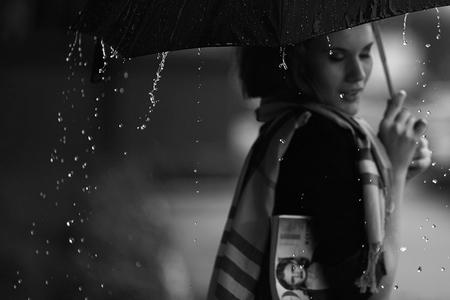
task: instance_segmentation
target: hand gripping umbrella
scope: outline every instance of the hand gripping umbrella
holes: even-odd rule
[[[96,36],[125,58],[131,58],[139,56],[183,49],[222,46],[254,46],[281,47],[295,44],[307,39],[363,24],[416,11],[450,5],[450,0],[344,0],[338,1],[316,0],[163,0],[90,0],[70,29],[71,32],[84,33]],[[379,31],[375,27],[375,32],[391,94],[393,90],[385,59]]]

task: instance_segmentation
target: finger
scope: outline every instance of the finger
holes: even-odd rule
[[[414,121],[415,123],[415,117],[405,108],[401,108],[399,112],[395,117],[395,122],[402,123],[411,123],[411,121]],[[413,123],[410,125],[414,125],[414,123]],[[410,127],[413,128],[413,126]]]
[[[384,118],[387,119],[394,119],[395,117],[403,106],[403,104],[406,98],[406,92],[402,89],[393,99],[389,100],[385,111]]]
[[[421,136],[425,133],[426,129],[427,129],[428,123],[424,118],[421,118],[416,121],[415,121],[413,129],[415,134]]]
[[[419,144],[420,142],[421,147],[426,148],[428,148],[429,144],[428,139],[422,136],[420,139]]]

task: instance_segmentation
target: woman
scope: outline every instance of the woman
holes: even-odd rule
[[[308,215],[314,217],[313,234],[317,242],[313,259],[324,267],[325,278],[331,287],[322,299],[388,299],[393,288],[399,244],[399,225],[404,187],[407,180],[428,168],[432,159],[423,135],[426,129],[425,119],[418,120],[402,107],[406,94],[402,91],[388,102],[377,137],[363,120],[354,117],[358,111],[364,89],[372,69],[371,47],[375,43],[370,25],[364,25],[316,38],[287,49],[282,53],[270,48],[243,48],[239,54],[239,70],[244,93],[248,98],[262,98],[256,117],[264,123],[259,136],[249,155],[239,181],[213,274],[208,299],[273,299],[269,287],[270,232],[270,216],[285,214]],[[281,57],[288,68],[280,68]]]

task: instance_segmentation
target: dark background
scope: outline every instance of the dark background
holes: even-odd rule
[[[0,3],[0,57],[0,299],[203,299],[239,169],[248,148],[254,139],[258,126],[253,119],[252,104],[242,99],[235,77],[232,48],[198,49],[169,53],[155,95],[158,101],[149,114],[149,94],[161,59],[154,55],[130,60],[107,58],[106,82],[90,84],[94,39],[81,36],[81,46],[67,30],[87,1],[41,1],[7,0]],[[395,87],[407,89],[410,96],[406,105],[414,112],[428,119],[430,126],[427,135],[434,153],[434,166],[409,186],[405,223],[405,250],[399,272],[399,287],[393,299],[445,299],[450,291],[447,285],[450,268],[448,235],[449,219],[448,173],[450,169],[450,114],[448,86],[449,10],[440,9],[441,39],[437,40],[437,14],[434,10],[409,16],[406,31],[408,46],[402,46],[403,16],[383,23],[384,36]],[[376,127],[383,110],[387,96],[383,74],[377,60],[372,81],[368,89],[362,115]]]

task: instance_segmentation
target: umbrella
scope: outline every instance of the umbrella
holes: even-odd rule
[[[374,21],[422,10],[450,5],[450,0],[344,0],[338,1],[316,0],[287,0],[283,1],[269,0],[90,0],[70,29],[71,32],[91,34],[99,38],[119,54],[126,58],[184,49],[220,46],[254,46],[281,47],[295,44],[311,38]],[[384,53],[379,28],[375,25],[374,30],[388,84],[390,95],[395,95]],[[99,70],[98,66],[94,66],[94,71]]]
[[[316,0],[286,0],[282,1],[270,0],[90,0],[80,14],[70,30],[74,32],[87,33],[98,37],[124,57],[131,58],[144,55],[184,49],[218,46],[259,46],[280,47],[295,44],[310,38],[366,23],[386,18],[426,9],[450,5],[450,0],[344,0],[338,1]]]

